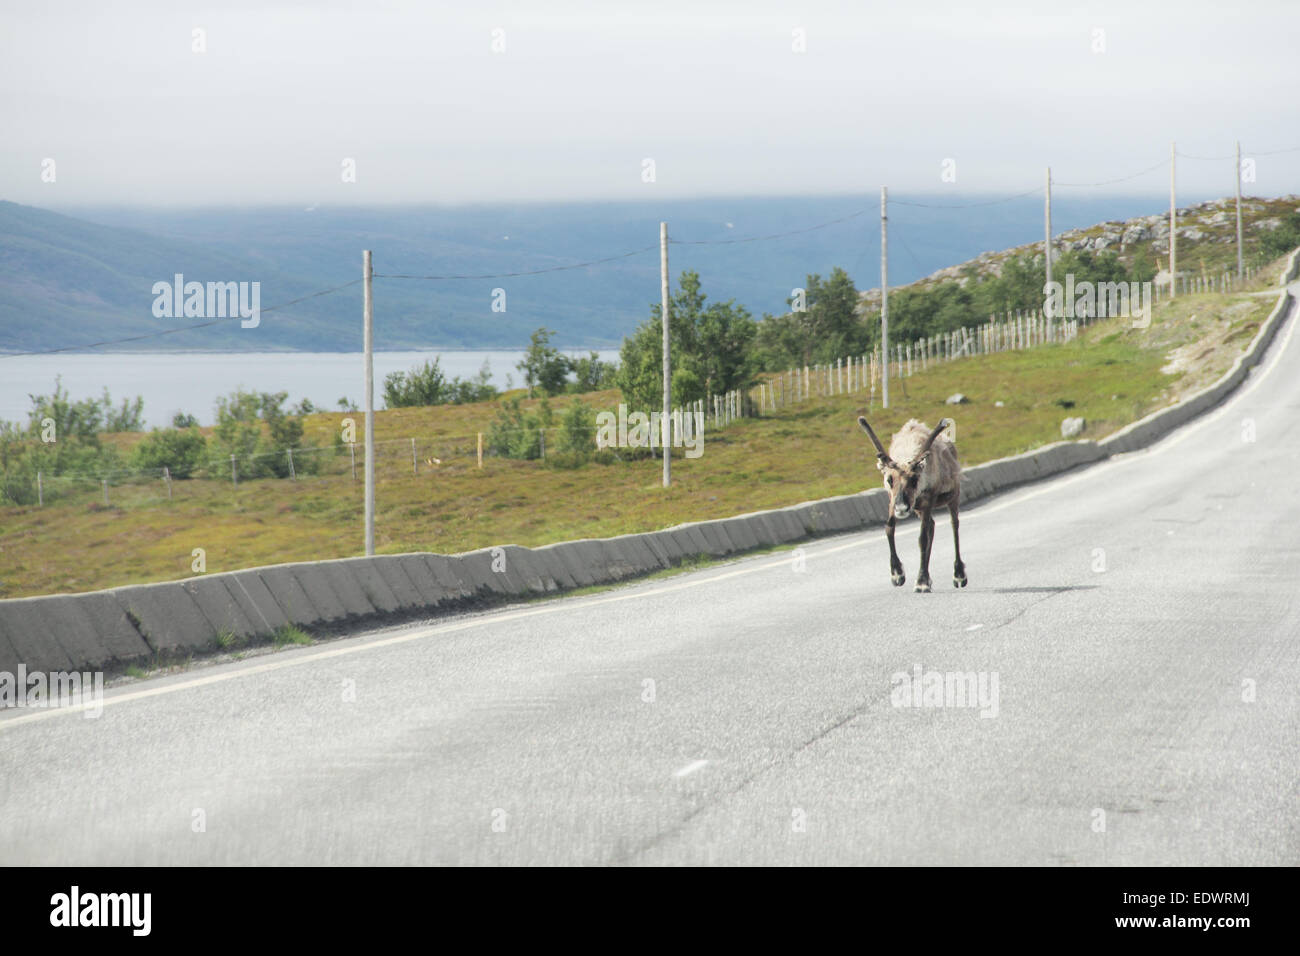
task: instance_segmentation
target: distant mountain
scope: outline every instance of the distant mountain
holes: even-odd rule
[[[260,281],[262,309],[361,277],[361,250],[374,250],[377,349],[520,348],[538,325],[555,329],[561,347],[615,347],[659,299],[658,223],[669,222],[671,276],[697,269],[709,299],[734,299],[758,315],[784,311],[786,298],[808,275],[843,266],[863,290],[879,284],[879,202],[873,195],[439,207],[150,209],[97,207],[56,212],[0,201],[0,352],[62,348],[185,328],[203,319],[154,318],[152,286],[181,272],[187,281]],[[947,195],[890,198],[890,285],[904,284],[989,250],[1021,245],[1041,237],[1042,200],[1033,196],[967,209],[945,208],[982,198]],[[356,351],[362,345],[360,284],[266,314],[257,329],[242,329],[238,321],[120,344],[119,349]],[[1057,231],[1160,212],[1163,198],[1109,197],[1053,201]],[[384,278],[385,274],[452,276],[529,272],[622,255],[644,251],[597,265],[536,275],[427,280]],[[505,312],[493,311],[494,289],[505,291]],[[781,239],[736,241],[775,234]]]

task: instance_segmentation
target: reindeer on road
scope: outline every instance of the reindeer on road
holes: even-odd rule
[[[894,435],[888,453],[864,416],[858,422],[877,450],[877,465],[890,496],[886,533],[890,549],[891,582],[896,586],[902,586],[906,580],[902,563],[896,551],[894,537],[896,521],[917,513],[921,519],[920,547],[921,561],[915,592],[930,593],[932,584],[929,568],[935,526],[931,511],[946,505],[950,512],[955,552],[953,587],[965,587],[967,583],[965,568],[961,558],[958,532],[961,471],[954,444],[942,434],[953,422],[943,418],[933,430],[915,419],[910,420]]]

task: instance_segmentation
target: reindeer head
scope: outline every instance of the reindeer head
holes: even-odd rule
[[[890,494],[890,510],[896,519],[904,519],[911,515],[919,493],[923,488],[923,476],[931,447],[936,439],[951,423],[949,419],[942,419],[930,433],[911,461],[904,463],[897,462],[892,459],[872,429],[865,417],[859,417],[858,422],[870,439],[877,451],[877,467],[881,471],[884,483]]]

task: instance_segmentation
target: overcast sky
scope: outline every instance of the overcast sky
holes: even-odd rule
[[[1256,163],[1255,194],[1300,193],[1300,152],[1255,155],[1300,145],[1296,41],[1300,33],[1300,5],[1294,2],[1030,3],[979,10],[980,3],[654,2],[275,2],[77,2],[0,0],[0,198],[33,204],[346,204],[807,194],[892,190],[1004,194],[1034,188],[1050,163],[1058,181],[1098,181],[1126,175],[1166,159],[1171,138],[1189,155],[1229,155],[1237,138]],[[1191,192],[1231,194],[1232,161],[1179,160],[1179,183]],[[1167,170],[1161,169],[1109,190],[1156,193],[1167,190]],[[356,182],[343,182],[344,160],[355,160]],[[954,160],[955,183],[941,180],[945,159]],[[45,160],[54,159],[54,182],[41,181]],[[655,182],[643,182],[645,159],[653,159]],[[196,28],[202,30],[207,52],[194,52]]]

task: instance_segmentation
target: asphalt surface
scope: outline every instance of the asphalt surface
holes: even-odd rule
[[[961,530],[970,587],[951,588],[952,535],[945,516],[936,529],[933,594],[915,594],[918,521],[900,523],[898,539],[909,583],[891,587],[884,535],[876,530],[606,592],[376,632],[112,689],[98,720],[60,711],[11,712],[0,718],[0,859],[7,863],[124,864],[502,864],[1292,864],[1300,863],[1300,423],[1300,342],[1290,318],[1262,365],[1228,403],[1150,449],[996,498],[963,512]],[[973,672],[986,689],[982,706],[899,706],[900,674]],[[864,454],[864,484],[876,480]]]

